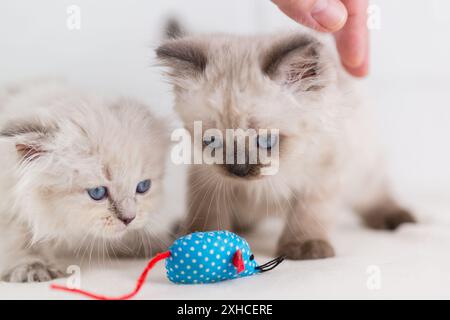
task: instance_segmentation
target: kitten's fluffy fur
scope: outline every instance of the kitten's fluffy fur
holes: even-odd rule
[[[334,213],[342,203],[360,213],[366,224],[373,228],[394,229],[403,222],[414,222],[413,216],[401,208],[391,196],[380,153],[371,130],[370,118],[366,116],[366,102],[358,91],[356,82],[344,72],[334,52],[315,35],[301,33],[270,36],[191,36],[169,40],[157,49],[158,58],[167,68],[167,74],[174,87],[176,109],[188,130],[192,131],[193,121],[202,120],[204,129],[250,128],[257,129],[275,128],[280,130],[280,170],[275,176],[245,177],[233,177],[223,165],[194,165],[190,172],[188,215],[185,225],[186,231],[233,228],[239,230],[250,228],[262,217],[275,212],[286,214],[286,227],[280,239],[278,249],[279,253],[293,259],[312,259],[334,256],[334,251],[320,218],[327,213]]]
[[[145,105],[133,100],[125,99],[108,100],[97,96],[80,92],[64,84],[45,82],[12,87],[0,95],[1,118],[0,123],[0,232],[2,239],[0,246],[1,275],[3,280],[15,282],[45,281],[63,275],[64,270],[54,259],[55,253],[68,253],[72,258],[77,252],[80,259],[71,262],[78,263],[83,255],[99,254],[124,255],[150,254],[147,234],[158,222],[157,211],[162,194],[161,184],[168,141],[165,122],[153,116]],[[105,185],[108,189],[108,198],[97,202],[90,198],[86,189]],[[136,195],[136,187],[139,182],[150,178],[153,186],[145,195]],[[117,218],[122,213],[136,215],[135,219],[127,226]]]

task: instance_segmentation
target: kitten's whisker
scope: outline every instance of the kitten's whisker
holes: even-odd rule
[[[122,239],[119,239],[116,243],[116,244],[121,251],[125,251],[125,254],[130,254],[132,253],[132,249],[131,248],[127,246],[126,242],[122,241]]]
[[[145,232],[147,232],[153,237],[157,240],[164,246],[169,246],[167,245],[171,244],[171,240],[170,243],[166,238],[166,240],[162,237],[160,237],[157,233],[150,229],[145,229]],[[171,236],[171,237],[175,235],[174,234],[166,233],[167,234]]]
[[[209,204],[207,211],[207,216],[205,220],[204,227],[203,229],[205,229],[206,224],[208,220],[208,218],[211,212],[211,208],[213,201],[217,204],[216,197],[218,196],[218,192],[217,191],[219,187],[220,183],[220,180],[216,180],[215,183],[213,193],[212,191],[211,196]],[[220,225],[219,212],[217,212],[215,213],[216,217],[216,224],[220,230]]]
[[[283,207],[276,196],[275,199],[275,204],[277,208],[277,215],[279,215],[285,210],[284,205]],[[285,227],[286,225],[288,229],[295,237],[296,233],[296,232],[291,225],[292,224],[286,223],[285,222]],[[272,199],[274,194],[275,196],[276,194],[275,188],[273,185],[272,181],[269,179],[268,181],[272,191]],[[287,215],[289,218],[289,213]]]
[[[143,237],[141,233],[138,233],[139,239],[136,240],[139,242],[139,247],[138,245],[137,252],[139,252],[140,254],[141,250],[145,250],[145,248],[143,248],[144,244],[144,242]],[[145,256],[145,251],[144,254]]]
[[[219,219],[225,218],[223,219],[229,219],[230,217],[228,212],[225,212],[225,214],[223,214],[224,208],[220,206],[224,206],[226,210],[226,204],[225,191],[224,187],[225,183],[223,180],[220,180],[220,198],[218,203],[217,201],[217,213],[220,217]],[[220,225],[219,224],[219,229],[221,229]],[[227,224],[228,226],[228,222],[226,220]],[[227,216],[224,215],[226,214]]]
[[[204,193],[201,201],[198,204],[198,199],[191,199],[192,203],[190,204],[190,208],[191,208],[193,204],[197,202],[198,205],[195,213],[189,226],[188,225],[188,229],[195,223],[196,223],[197,216],[202,212],[200,212],[201,208],[203,210],[200,204],[204,201],[207,196],[211,193],[211,188],[208,188]],[[211,179],[210,180],[207,184],[205,182],[205,186],[209,186],[209,184],[215,180]],[[193,197],[197,198],[197,195],[196,195],[192,197],[195,198]],[[205,225],[202,227],[205,228]],[[206,221],[205,219],[205,223],[206,225]]]
[[[91,240],[91,244],[89,256],[89,268],[91,268],[92,255],[93,253],[94,247],[96,243],[97,239],[96,235],[98,232],[99,231],[95,230],[95,234],[92,238]]]
[[[149,223],[154,224],[158,224],[158,228],[160,228],[168,235],[175,240],[175,238],[180,236],[174,233],[173,234],[171,227],[163,225],[166,223],[160,221],[158,216],[152,216],[150,217],[149,218]],[[149,232],[153,232],[149,229],[148,230]],[[147,228],[143,230],[147,231]]]
[[[234,193],[234,189],[233,186],[227,183],[225,183],[226,189],[227,190],[225,202],[228,206],[226,214],[227,213],[228,214],[232,213],[230,214],[235,217],[238,224],[241,225],[241,219],[238,212],[235,212],[234,208],[232,204],[233,203],[237,203],[237,199]],[[231,201],[229,201],[229,195],[231,192]]]
[[[146,232],[145,235],[146,233],[146,238],[149,240],[147,240],[149,243],[149,254],[148,258],[149,257],[153,256],[156,252],[154,252],[154,241],[153,243],[154,238],[151,234]]]
[[[220,209],[222,193],[221,186],[222,188],[222,181],[219,180],[217,184],[217,192],[215,189],[214,194],[217,195],[217,198],[215,202],[215,212],[217,223],[218,228],[220,231],[221,227],[221,214]]]
[[[203,180],[203,184],[196,191],[194,188],[193,193],[190,189],[188,196],[188,201],[190,202],[187,210],[186,211],[189,215],[193,205],[198,201],[197,197],[200,192],[204,191],[204,186],[207,185],[211,184],[211,182],[213,182],[215,178],[213,178],[209,176],[210,177],[204,178],[200,178]],[[195,220],[200,212],[198,207],[197,210],[192,220],[190,225],[186,226],[189,228],[195,223]],[[203,193],[203,197],[202,202],[208,194],[209,189],[208,191]]]
[[[144,257],[147,257],[148,255],[148,249],[145,238],[144,239],[144,234],[140,233],[139,235],[141,239],[141,245],[142,243]]]
[[[87,229],[86,233],[82,239],[82,240],[79,245],[78,248],[75,253],[75,255],[77,258],[86,241],[90,235],[92,231],[96,226],[93,223],[88,230]],[[82,261],[84,257],[84,253],[82,259]],[[84,252],[86,251],[85,249]]]
[[[119,259],[118,258],[118,257],[115,250],[114,249],[114,244],[112,242],[108,242],[109,245],[113,253],[115,260]]]

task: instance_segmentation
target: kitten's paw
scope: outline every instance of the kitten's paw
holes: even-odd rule
[[[64,277],[64,272],[63,272],[53,265],[49,264],[39,260],[33,260],[35,261],[30,261],[19,264],[8,271],[2,278],[3,281],[10,282],[28,283],[35,282],[45,282],[50,281],[54,279]]]
[[[303,260],[322,259],[336,256],[334,250],[330,243],[325,240],[316,239],[314,240],[307,240],[303,242],[292,242],[285,244],[281,246],[278,251],[279,255],[284,255],[287,259],[296,260]]]
[[[396,230],[401,224],[408,223],[416,223],[417,221],[415,217],[408,211],[404,209],[397,207],[381,210],[373,210],[364,215],[363,218],[366,225],[370,228],[380,230]]]

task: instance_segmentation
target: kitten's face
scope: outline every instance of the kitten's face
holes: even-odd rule
[[[247,152],[257,152],[275,148],[280,152],[272,159],[272,166],[279,166],[278,177],[282,179],[292,179],[292,167],[306,175],[311,167],[320,163],[321,154],[326,152],[320,149],[320,139],[325,136],[338,112],[336,104],[334,86],[336,71],[330,67],[332,60],[321,44],[313,38],[303,35],[295,35],[278,38],[261,38],[227,37],[223,36],[186,38],[167,42],[157,50],[158,58],[170,68],[168,74],[174,86],[176,97],[176,109],[182,118],[187,129],[193,134],[193,121],[202,121],[204,132],[209,129],[218,129],[224,138],[226,129],[253,129],[256,134],[250,137],[250,141],[257,143],[247,144]],[[238,181],[260,181],[274,176],[262,174],[266,166],[258,162],[251,164],[222,164],[211,166],[211,171]],[[262,130],[280,130],[277,134],[260,142],[257,134]],[[225,153],[231,144],[221,141],[217,150]],[[209,148],[208,136],[203,148]]]
[[[156,212],[161,196],[163,171],[167,146],[167,138],[164,124],[154,118],[145,108],[132,101],[120,101],[112,105],[97,100],[94,105],[75,106],[60,109],[58,117],[48,119],[48,125],[41,121],[27,120],[22,123],[17,123],[9,129],[9,135],[15,136],[17,149],[22,158],[22,171],[15,191],[22,201],[28,202],[28,206],[34,216],[33,226],[37,231],[64,236],[78,236],[82,238],[88,235],[107,238],[118,238],[128,232],[156,222],[152,217]]]

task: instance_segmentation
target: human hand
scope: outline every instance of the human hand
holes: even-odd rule
[[[369,62],[369,34],[367,26],[367,16],[368,0],[272,0],[284,13],[294,20],[304,25],[322,32],[332,32],[336,40],[336,45],[343,65],[348,72],[354,76],[359,77],[363,77],[368,74]]]

